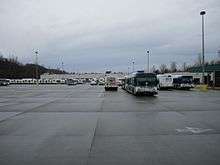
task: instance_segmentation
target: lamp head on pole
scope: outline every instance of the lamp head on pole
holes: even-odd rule
[[[200,14],[201,15],[205,15],[207,13],[205,11],[201,11]]]
[[[149,54],[149,50],[145,51]]]

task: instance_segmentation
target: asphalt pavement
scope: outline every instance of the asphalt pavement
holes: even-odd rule
[[[108,165],[216,165],[220,165],[220,91],[211,90],[207,92],[193,91],[160,91],[158,96],[152,97],[137,97],[127,93],[121,89],[117,92],[111,91],[105,92],[103,86],[78,85],[74,86],[58,85],[12,85],[5,87],[0,87],[0,165]]]

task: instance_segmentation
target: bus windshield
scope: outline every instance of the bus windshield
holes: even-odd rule
[[[153,85],[157,85],[157,78],[153,76],[149,76],[151,77],[137,77],[136,80],[136,85],[139,86]]]

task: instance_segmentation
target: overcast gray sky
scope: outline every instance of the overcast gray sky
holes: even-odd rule
[[[206,59],[212,59],[217,58],[217,52],[220,48],[220,0],[117,0],[32,0],[0,0],[0,51],[7,56],[13,54],[18,57],[21,62],[33,62],[34,58],[33,49],[39,50],[39,62],[45,66],[56,67],[61,67],[62,60],[64,63],[64,68],[69,71],[104,71],[108,69],[115,71],[126,71],[132,60],[135,59],[135,69],[143,69],[146,65],[147,60],[146,55],[146,49],[150,49],[151,59],[150,63],[157,66],[164,62],[168,64],[172,61],[176,61],[180,65],[184,62],[192,63],[196,58],[201,49],[201,17],[198,13],[202,10],[206,10],[205,23]]]

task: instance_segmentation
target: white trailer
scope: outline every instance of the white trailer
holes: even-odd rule
[[[159,89],[172,89],[174,87],[173,82],[173,76],[170,74],[161,74],[157,75],[157,77],[159,81]]]

